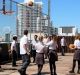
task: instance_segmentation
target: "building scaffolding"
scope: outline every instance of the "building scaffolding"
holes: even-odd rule
[[[53,29],[50,22],[50,16],[49,18],[50,14],[48,11],[48,15],[42,12],[42,4],[39,2],[35,2],[34,1],[33,6],[28,6],[28,4],[26,3],[20,3],[13,0],[7,0],[8,1],[10,1],[11,9],[9,10],[15,11],[16,15],[16,32],[19,40],[22,36],[23,34],[23,32],[26,28],[28,30],[30,34],[35,33],[41,33],[50,34],[53,32],[50,33],[50,30],[54,30]],[[14,5],[15,9],[13,7]],[[7,1],[5,0],[5,2]]]

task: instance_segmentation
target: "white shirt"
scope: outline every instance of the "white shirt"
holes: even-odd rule
[[[15,50],[16,51],[17,50],[16,45],[16,41],[13,40],[12,44],[11,42],[11,50]]]
[[[79,41],[77,38],[74,42],[75,47]]]
[[[66,46],[66,40],[63,38],[65,37],[63,37],[60,42],[61,44],[61,46]]]
[[[27,52],[27,50],[26,50],[28,47],[28,38],[25,34],[20,40],[20,54],[26,54]],[[26,49],[25,50],[24,45],[26,45]]]
[[[38,53],[44,53],[44,46],[42,42],[38,42],[35,46],[37,54]]]
[[[57,43],[52,40],[45,45],[48,45],[49,47],[49,49],[56,50],[57,46],[58,47]]]
[[[48,38],[44,38],[43,41],[44,44],[48,43]]]
[[[77,49],[80,49],[80,42],[77,38],[74,42],[74,46],[75,45]]]
[[[38,40],[33,40],[32,43],[32,50],[36,50],[35,47],[35,46],[38,42]]]

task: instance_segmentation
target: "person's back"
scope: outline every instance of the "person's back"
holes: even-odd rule
[[[61,46],[66,46],[66,41],[64,37],[61,39]]]
[[[25,43],[27,47],[28,45],[28,39],[26,35],[24,35],[20,40],[20,54],[26,54],[26,51],[24,47],[24,45]]]
[[[29,50],[28,46],[29,48],[28,43],[28,39],[27,34],[28,36],[28,31],[26,30],[24,30],[24,36],[21,38],[20,43],[20,53],[22,57],[22,62],[23,60],[22,67],[17,71],[22,75],[26,75],[26,69],[28,66],[30,62],[30,56],[29,53],[30,55]]]

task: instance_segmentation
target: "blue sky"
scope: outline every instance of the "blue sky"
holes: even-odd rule
[[[75,27],[80,28],[80,0],[51,0],[51,11],[50,16],[53,23],[54,28],[55,27],[66,26],[77,26]],[[14,14],[10,16],[9,14],[9,16],[0,14],[0,35],[2,35],[7,32],[10,31],[11,31],[12,34],[15,34],[16,32],[16,16]],[[43,12],[47,14],[47,10],[48,6],[47,8],[48,2],[47,1],[49,0],[42,0],[43,2]],[[16,0],[14,1],[23,2],[23,0],[22,0]],[[42,1],[40,0],[35,0],[38,1]]]

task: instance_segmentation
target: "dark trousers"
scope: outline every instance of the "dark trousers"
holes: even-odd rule
[[[14,49],[12,52],[12,66],[15,66],[16,65],[17,55],[16,51]]]
[[[61,46],[61,53],[63,57],[65,54],[66,46]]]
[[[74,73],[74,71],[76,64],[76,60],[73,60],[72,70]],[[76,72],[80,72],[80,61],[77,61],[78,63],[78,71]]]
[[[53,68],[54,70],[54,75],[56,75],[56,67],[55,60],[52,64],[52,62],[49,62],[51,75],[53,75]]]
[[[36,75],[41,75],[41,70],[42,72],[43,65],[39,65],[38,63],[38,74]]]
[[[20,55],[22,56],[22,60],[23,62],[22,66],[20,70],[23,71],[24,75],[26,71],[26,69],[28,66],[30,62],[30,56],[27,54],[23,54],[25,55]]]
[[[49,62],[51,75],[57,75],[56,72],[56,66],[55,62],[58,60],[56,54],[57,53],[53,50],[49,50]],[[54,72],[54,73],[53,74],[53,72]]]
[[[49,49],[50,48],[46,47],[44,52],[45,58],[46,60],[48,56],[48,54]]]
[[[36,52],[36,50],[32,50],[32,51],[33,63],[35,62]]]

